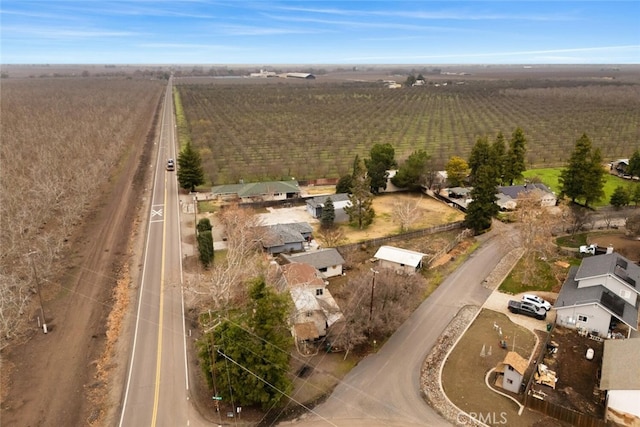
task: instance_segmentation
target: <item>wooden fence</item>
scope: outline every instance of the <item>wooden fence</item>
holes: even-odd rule
[[[580,413],[545,400],[541,400],[533,396],[532,392],[525,395],[525,405],[527,408],[535,410],[558,420],[568,423],[573,426],[580,427],[607,427],[608,423],[604,420],[586,414]]]
[[[459,229],[463,228],[463,221],[455,222],[432,227],[403,233],[391,236],[375,238],[355,243],[348,244],[337,247],[338,252],[347,252],[363,245],[370,246],[381,246],[390,242],[407,240],[420,237],[427,235]]]
[[[550,401],[536,396],[534,389],[534,375],[532,374],[526,386],[524,398],[524,406],[528,408],[542,413],[551,417],[570,424],[577,427],[608,427],[605,420],[586,414],[577,412],[571,409],[561,406]],[[548,344],[550,344],[552,334],[548,333],[545,341],[542,345],[542,350],[538,356],[537,361],[534,366],[538,366],[543,361]]]

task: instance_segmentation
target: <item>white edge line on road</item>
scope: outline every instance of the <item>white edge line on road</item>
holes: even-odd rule
[[[145,246],[145,252],[143,264],[143,268],[140,287],[138,298],[138,307],[136,313],[136,321],[135,325],[133,346],[131,356],[131,360],[129,366],[129,371],[127,377],[127,381],[125,389],[125,393],[122,405],[121,415],[119,425],[121,427],[123,426],[124,416],[126,409],[132,374],[139,327],[141,305],[142,295],[144,288],[148,253],[152,221],[148,221],[147,236]],[[156,161],[156,168],[154,172],[153,183],[154,189],[158,173],[160,157],[158,153]],[[150,213],[155,205],[152,200],[150,211]],[[164,113],[161,117],[164,123]],[[161,131],[162,132],[163,123],[160,127]],[[162,133],[160,136],[160,140],[161,142]],[[163,108],[166,108],[166,104]],[[160,147],[158,152],[160,152]]]
[[[184,363],[185,367],[185,385],[187,393],[187,399],[189,398],[188,394],[189,388],[189,376],[187,352],[187,348],[186,321],[184,303],[184,288],[183,265],[182,243],[181,236],[181,222],[180,218],[181,214],[180,208],[179,197],[176,197],[175,201],[176,205],[176,211],[178,214],[176,217],[178,233],[178,241],[180,281],[181,299],[182,320],[183,336]],[[175,131],[175,127],[173,126],[170,131],[171,137],[171,145],[175,151],[176,146]],[[173,103],[173,97],[172,95],[170,102]],[[177,159],[177,156],[173,157]]]

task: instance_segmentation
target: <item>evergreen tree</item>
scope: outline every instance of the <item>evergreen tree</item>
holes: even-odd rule
[[[213,227],[212,226],[210,220],[207,218],[201,218],[198,222],[198,223],[196,227],[198,233],[205,231],[211,231]]]
[[[605,195],[604,188],[606,181],[606,172],[603,166],[603,159],[600,148],[592,150],[587,167],[588,172],[586,175],[584,184],[585,198],[584,196],[586,208],[592,204],[592,203],[602,199]]]
[[[323,207],[322,212],[320,223],[322,228],[325,229],[330,228],[334,226],[335,216],[335,208],[331,197],[328,197],[325,202]]]
[[[204,231],[199,231],[197,235],[197,239],[199,254],[199,258],[202,264],[206,267],[210,266],[213,260],[214,256],[214,249],[212,233],[209,229]]]
[[[587,176],[590,172],[588,167],[592,145],[590,140],[585,133],[576,142],[574,148],[567,165],[560,173],[559,182],[561,185],[562,194],[567,196],[574,202],[578,199],[584,198],[586,195],[585,183],[587,182]]]
[[[513,185],[514,180],[519,180],[523,178],[522,174],[526,169],[525,159],[526,149],[526,139],[523,130],[519,127],[513,132],[506,158],[506,162],[504,164],[504,182]]]
[[[379,192],[380,188],[386,189],[388,175],[387,171],[397,166],[395,159],[395,151],[392,145],[388,143],[383,144],[374,144],[370,151],[370,158],[365,160],[366,169],[371,182],[371,192],[375,194]]]
[[[269,409],[281,402],[282,398],[291,391],[292,385],[288,376],[290,353],[293,342],[288,328],[289,304],[288,294],[277,294],[266,285],[263,277],[252,282],[249,291],[250,302],[242,313],[222,321],[212,332],[215,346],[215,363],[213,369],[204,372],[210,379],[212,370],[215,374],[216,388],[221,396],[229,402],[233,398],[237,404],[244,406],[253,405],[261,405],[263,409]]]
[[[493,160],[492,156],[491,147],[486,137],[479,137],[471,151],[468,163],[470,170],[470,176],[474,184],[480,167],[491,165]]]
[[[627,168],[626,169],[625,173],[632,176],[640,176],[640,150],[636,149],[632,154],[629,160],[629,164]]]
[[[499,180],[500,185],[505,183],[504,179],[506,171],[507,156],[505,139],[503,133],[499,132],[496,137],[496,139],[491,146],[491,153],[492,162],[495,166],[496,170],[496,174]]]
[[[210,266],[214,258],[214,248],[212,232],[212,226],[210,220],[207,218],[201,218],[196,225],[196,231],[197,233],[196,238],[198,246],[199,256],[200,262],[206,267]]]
[[[353,162],[352,167],[352,174],[351,172],[352,181],[356,180],[358,176],[359,178],[362,174],[366,173],[363,161],[360,159],[359,155],[356,155]]]
[[[199,153],[192,148],[191,142],[187,142],[183,149],[178,156],[178,163],[179,167],[177,173],[179,185],[184,189],[188,189],[192,192],[195,191],[195,187],[204,183],[204,172],[201,163],[201,157]]]
[[[420,190],[425,181],[425,179],[428,174],[430,156],[423,150],[419,150],[413,152],[399,168],[397,173],[392,179],[392,183],[399,188],[407,188],[413,191]]]
[[[339,180],[336,186],[336,193],[340,194],[345,193],[349,194],[351,193],[352,185],[352,176],[350,175],[343,175]]]
[[[470,194],[472,201],[468,204],[465,220],[466,227],[473,229],[476,234],[480,233],[490,227],[492,219],[499,212],[499,206],[495,203],[497,199],[497,182],[495,176],[495,171],[489,166],[480,166],[477,171],[474,186]]]
[[[610,200],[610,204],[616,208],[620,208],[629,204],[630,200],[630,196],[629,191],[622,186],[617,186],[611,196]]]
[[[352,192],[349,197],[350,204],[344,208],[349,218],[350,223],[357,225],[359,229],[363,229],[372,223],[375,216],[374,210],[372,206],[372,201],[373,197],[370,191],[370,181],[366,174],[363,163],[360,159],[359,164],[354,164],[354,171]]]

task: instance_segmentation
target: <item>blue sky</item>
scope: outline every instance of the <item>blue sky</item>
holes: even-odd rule
[[[292,64],[640,64],[640,1],[464,1],[320,1],[110,0],[2,0],[0,4],[0,62],[7,64]]]

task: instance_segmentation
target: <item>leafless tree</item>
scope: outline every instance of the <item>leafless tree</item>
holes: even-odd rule
[[[592,213],[587,209],[580,206],[575,205],[570,207],[568,216],[569,224],[569,231],[572,236],[592,222]]]
[[[338,225],[334,225],[331,227],[320,228],[317,234],[320,239],[322,243],[325,247],[335,247],[340,245],[344,241],[346,237],[344,232]]]
[[[518,232],[519,243],[524,250],[523,260],[524,266],[521,281],[525,284],[534,285],[536,274],[536,263],[538,259],[545,259],[551,255],[554,249],[552,236],[552,232],[556,224],[562,220],[561,214],[556,210],[541,206],[541,202],[543,193],[538,190],[520,193],[517,199],[517,207],[515,213],[515,218],[517,219],[516,228]]]
[[[261,242],[265,236],[265,229],[261,225],[259,218],[251,210],[239,208],[237,205],[226,208],[219,212],[218,223],[226,237],[227,251],[224,257],[220,260],[216,259],[209,273],[201,275],[196,283],[191,287],[192,291],[200,295],[199,304],[216,309],[225,307],[246,297],[245,283],[251,278],[262,276],[267,276],[268,260],[261,247]]]
[[[630,216],[626,219],[625,226],[625,230],[626,228],[625,234],[630,237],[637,238],[640,234],[640,213],[635,215]]]
[[[400,224],[401,231],[405,231],[409,229],[414,222],[420,217],[420,207],[421,197],[417,199],[406,199],[394,203],[393,210],[394,219]]]
[[[367,270],[349,272],[350,278],[342,293],[338,297],[340,306],[345,319],[344,324],[337,326],[338,332],[333,332],[332,344],[349,351],[361,345],[371,339],[383,339],[389,336],[405,321],[421,299],[421,292],[426,286],[426,280],[418,273],[410,275],[400,274],[391,269]]]
[[[147,126],[164,84],[147,80],[95,79],[89,77],[81,80],[69,79],[20,79],[3,81],[0,103],[0,119],[2,123],[2,143],[0,147],[0,185],[3,189],[0,202],[0,246],[2,250],[0,257],[0,334],[7,339],[20,334],[30,313],[32,277],[29,266],[30,260],[24,254],[34,251],[38,254],[35,262],[44,288],[55,281],[66,246],[65,240],[78,228],[91,203],[102,195],[97,189],[108,181],[114,166],[133,143],[138,143],[148,130]]]
[[[614,216],[612,212],[608,211],[606,211],[601,217],[605,224],[607,229],[611,228],[611,223],[615,217]]]

